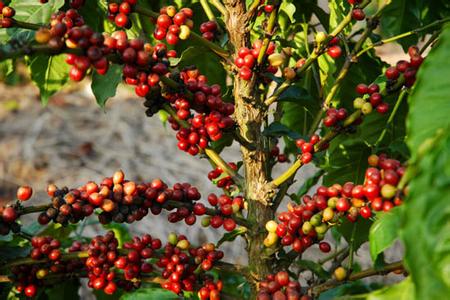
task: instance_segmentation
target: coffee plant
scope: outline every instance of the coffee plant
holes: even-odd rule
[[[17,191],[17,200],[0,208],[0,290],[2,299],[36,298],[41,299],[77,299],[80,286],[92,290],[98,299],[338,299],[448,299],[450,292],[450,168],[450,58],[450,6],[448,1],[362,0],[330,0],[326,8],[315,1],[271,0],[185,0],[163,1],[123,0],[0,0],[0,55],[2,79],[12,75],[18,65],[25,65],[44,105],[66,84],[88,78],[99,106],[103,108],[121,83],[132,89],[143,105],[142,113],[150,117],[158,115],[174,130],[173,146],[180,149],[179,155],[189,155],[213,165],[207,177],[219,192],[206,196],[189,183],[166,184],[159,178],[137,182],[127,179],[121,169],[97,182],[87,179],[82,186],[58,187],[58,181],[47,186],[48,199],[36,199],[32,192],[43,187],[20,186]],[[146,235],[130,237],[123,225],[149,218],[154,222],[178,222],[184,226],[209,226],[221,233],[222,239],[197,245],[175,232],[162,239],[145,227]],[[233,264],[219,246],[239,239],[246,241],[247,265]],[[391,66],[380,58],[379,47],[393,42],[406,53]],[[99,224],[105,229],[92,239],[75,234],[77,226]],[[221,155],[234,142],[240,146],[241,161],[226,162]],[[384,254],[396,242],[404,245],[399,262],[386,260]],[[363,269],[356,258],[368,250],[372,266]],[[367,277],[389,274],[396,284],[386,285]],[[314,170],[313,176],[295,177],[305,169]],[[32,217],[36,222],[26,227],[22,220]]]

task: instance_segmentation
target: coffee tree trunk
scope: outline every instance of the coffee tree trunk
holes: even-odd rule
[[[241,134],[249,144],[253,146],[252,150],[242,145],[241,150],[245,175],[244,194],[249,206],[248,210],[249,218],[255,225],[249,229],[247,250],[251,277],[254,283],[269,274],[272,268],[271,259],[263,255],[264,247],[263,243],[266,233],[264,229],[265,224],[275,216],[269,205],[271,196],[267,186],[268,179],[267,164],[268,159],[267,140],[262,134],[261,128],[265,117],[265,111],[262,107],[260,98],[254,78],[249,81],[242,80],[239,76],[235,76],[234,83],[235,117]],[[225,5],[229,13],[226,24],[230,39],[236,52],[240,47],[250,47],[250,36],[248,28],[249,21],[246,12],[245,1],[235,0],[225,0]],[[253,283],[254,298],[257,287]]]

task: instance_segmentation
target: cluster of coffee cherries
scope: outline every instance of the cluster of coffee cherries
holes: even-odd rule
[[[403,196],[406,191],[397,189],[397,186],[406,169],[397,160],[388,158],[383,154],[378,155],[371,155],[368,160],[370,167],[366,171],[364,184],[356,184],[348,182],[343,185],[335,184],[330,187],[320,186],[312,197],[307,195],[303,197],[302,204],[288,204],[288,211],[280,213],[278,217],[279,223],[272,220],[266,224],[266,228],[269,233],[264,242],[267,247],[275,245],[279,238],[282,246],[292,246],[293,250],[301,253],[317,241],[321,241],[330,227],[338,223],[341,216],[345,216],[350,222],[355,222],[359,216],[367,219],[372,216],[372,210],[377,211],[381,210],[388,211],[394,207],[401,204]],[[330,251],[328,243],[324,243],[318,247],[324,252]]]
[[[410,87],[416,82],[416,74],[424,59],[421,55],[419,50],[415,45],[408,48],[408,53],[410,57],[410,61],[404,60],[397,61],[397,64],[386,69],[385,74],[387,80],[386,84],[386,88],[388,92],[397,84],[399,80],[403,80],[403,85],[406,87]],[[368,86],[362,83],[357,85],[356,91],[361,97],[356,98],[353,103],[354,107],[361,110],[363,114],[370,114],[374,108],[381,114],[385,114],[389,109],[389,104],[383,101],[383,96],[380,92],[380,87],[376,84],[371,84]]]
[[[217,166],[217,167],[208,173],[208,179],[214,183],[218,187],[224,189],[228,191],[232,190],[234,186],[234,182],[232,178],[228,174],[223,171],[221,167]],[[228,163],[229,167],[234,170],[237,171],[238,167],[235,163],[229,162],[231,163]]]
[[[245,207],[244,198],[241,196],[232,197],[225,195],[218,196],[212,193],[208,195],[208,200],[209,204],[217,208],[221,213],[213,216],[207,216],[202,219],[202,226],[206,227],[210,226],[214,228],[218,228],[222,226],[227,231],[233,231],[236,227],[236,223],[234,219],[232,219],[232,215],[241,212]]]
[[[212,270],[213,264],[223,258],[224,254],[222,251],[216,249],[214,244],[207,243],[200,247],[192,247],[184,235],[178,235],[171,233],[168,238],[168,242],[163,249],[163,254],[155,264],[162,269],[162,277],[166,280],[160,284],[165,289],[172,291],[178,295],[183,291],[193,291],[195,283],[201,279],[197,271],[199,267],[204,271]]]
[[[244,47],[240,48],[234,61],[235,65],[239,68],[239,76],[244,80],[250,80],[257,66],[257,60],[262,47],[262,40],[256,40],[252,45],[251,49]],[[274,74],[277,72],[279,66],[281,66],[285,60],[285,56],[279,53],[275,53],[276,43],[270,42],[268,48],[267,46],[266,55],[268,55],[268,65],[265,66],[263,71]]]
[[[10,28],[13,24],[13,19],[12,19],[15,15],[16,12],[15,12],[14,8],[5,5],[3,1],[0,1],[0,12],[2,16],[2,17],[0,20],[0,28]]]
[[[408,54],[410,58],[410,61],[405,60],[401,60],[397,62],[396,66],[392,66],[385,70],[385,75],[388,81],[388,85],[393,85],[399,78],[402,73],[405,80],[404,85],[407,87],[411,87],[415,83],[417,71],[421,65],[424,59],[421,55],[419,49],[415,46],[411,46],[408,50]]]
[[[20,212],[20,207],[19,203],[15,203],[17,204],[0,207],[0,235],[7,235],[11,231],[15,233],[20,232],[20,224],[15,221],[19,218]],[[22,186],[17,189],[16,196],[19,201],[26,201],[30,199],[33,192],[31,187],[27,186]]]
[[[314,147],[320,140],[320,137],[317,135],[312,135],[309,140],[309,142],[308,142],[303,139],[297,139],[295,143],[298,149],[300,149],[301,153],[301,160],[303,164],[305,164],[309,163],[313,159]],[[326,148],[328,146],[323,144],[322,148]]]
[[[44,285],[44,279],[50,274],[74,273],[83,269],[83,262],[78,259],[61,260],[62,252],[60,248],[61,245],[59,241],[49,236],[44,237],[40,236],[36,236],[31,239],[32,248],[29,257],[37,262],[31,265],[27,264],[15,266],[11,269],[12,279],[18,292],[23,294],[27,297],[32,298],[37,294],[38,288]]]
[[[60,260],[61,256],[61,250],[59,249],[61,245],[59,241],[49,236],[44,237],[41,236],[37,237],[32,237],[31,244],[33,248],[30,254],[30,257],[35,260],[38,260],[45,256],[51,261],[55,261],[56,262]]]
[[[217,141],[221,139],[224,131],[233,127],[235,123],[230,116],[234,113],[234,104],[224,102],[221,97],[221,89],[219,85],[215,84],[211,86],[207,84],[206,76],[200,74],[199,69],[187,69],[180,72],[179,79],[188,90],[192,97],[187,97],[186,93],[169,93],[164,96],[173,106],[176,110],[177,116],[180,120],[187,121],[189,127],[182,127],[180,123],[174,117],[169,117],[169,121],[173,129],[178,131],[176,137],[178,141],[178,148],[192,155],[197,155],[200,151],[208,146],[210,140]]]
[[[364,115],[370,114],[373,110],[374,107],[377,111],[377,112],[381,114],[385,114],[389,109],[389,105],[387,102],[383,102],[383,97],[381,93],[380,94],[380,89],[378,84],[373,83],[368,86],[361,83],[356,86],[356,92],[363,97],[367,94],[368,98],[363,98],[359,97],[354,99],[353,105],[355,109],[360,109]]]
[[[104,44],[104,35],[94,32],[90,27],[84,24],[84,20],[75,9],[70,9],[66,12],[59,12],[52,15],[51,26],[50,30],[44,27],[36,31],[35,40],[41,44],[46,44],[54,50],[60,50],[64,47],[71,49],[81,49],[84,53],[80,55],[68,54],[65,62],[72,66],[69,72],[69,77],[74,81],[81,81],[91,67],[95,68],[98,73],[103,75],[108,71],[109,63],[105,56],[109,53],[109,49]]]
[[[192,20],[193,16],[193,11],[189,8],[183,8],[178,12],[175,6],[167,6],[160,9],[160,13],[156,21],[156,27],[154,33],[154,38],[158,40],[162,40],[165,38],[167,43],[171,45],[177,44],[179,40],[185,40],[189,38],[192,29],[194,24]]]
[[[203,287],[201,287],[197,294],[198,298],[201,300],[216,300],[220,299],[220,292],[223,288],[223,283],[220,279],[215,282],[214,281],[213,276],[205,275],[203,281],[204,279],[204,282]]]
[[[270,153],[271,157],[272,157],[277,160],[276,161],[280,163],[284,163],[289,162],[289,160],[288,156],[284,153],[280,153],[280,149],[278,145],[276,145],[271,148]]]
[[[114,22],[118,27],[123,28],[131,28],[131,24],[132,25],[130,20],[129,15],[133,10],[133,6],[137,3],[137,0],[124,0],[119,3],[117,2],[113,2],[108,4],[108,18],[109,20]]]
[[[200,26],[200,32],[202,33],[202,37],[206,39],[207,40],[212,41],[215,39],[218,28],[218,26],[216,22],[214,21],[209,21],[202,23]]]
[[[44,225],[48,224],[51,220],[64,225],[68,223],[75,223],[93,214],[95,209],[99,209],[101,213],[98,215],[99,221],[103,224],[109,223],[113,221],[120,223],[126,222],[131,223],[142,218],[148,214],[149,210],[155,215],[160,214],[163,208],[170,210],[174,209],[165,203],[168,201],[181,202],[191,208],[194,201],[199,200],[201,196],[197,189],[186,183],[180,184],[175,184],[171,190],[161,179],[156,179],[148,183],[136,183],[132,181],[125,180],[123,171],[118,171],[111,177],[104,178],[99,185],[92,181],[76,189],[69,190],[68,188],[59,189],[53,184],[49,185],[47,192],[52,199],[52,203],[46,210],[39,215],[38,220],[40,224]],[[188,211],[188,216],[192,214]]]
[[[302,296],[301,287],[298,281],[291,280],[287,271],[280,271],[275,274],[271,274],[267,275],[266,279],[260,282],[259,283],[259,289],[256,300],[277,300],[281,299],[302,300],[308,300],[313,299],[307,295]]]
[[[337,109],[335,108],[329,108],[326,113],[326,117],[324,118],[323,123],[326,127],[339,127],[343,121],[347,118],[348,113],[346,109],[344,108]]]

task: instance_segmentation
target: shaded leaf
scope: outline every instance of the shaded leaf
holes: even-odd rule
[[[311,271],[321,279],[328,279],[331,277],[330,273],[325,270],[321,265],[313,261],[307,260],[297,260],[296,263],[298,266],[304,269],[307,269]]]
[[[217,242],[217,246],[219,246],[225,242],[229,242],[234,241],[237,237],[246,233],[247,231],[248,230],[244,227],[238,227],[238,228],[233,230],[233,231],[225,233],[221,239]]]
[[[396,207],[388,212],[380,212],[376,214],[377,219],[371,226],[369,235],[370,249],[371,259],[375,262],[379,254],[391,246],[398,237],[401,220],[400,208]]]
[[[120,297],[121,300],[145,300],[150,299],[167,300],[171,300],[180,299],[177,295],[172,292],[165,290],[161,288],[140,288],[140,289],[130,292],[129,292],[125,294]]]
[[[40,90],[41,102],[45,105],[47,104],[50,97],[57,92],[64,86],[68,79],[69,65],[65,61],[65,56],[63,55],[52,56],[46,55],[36,55],[31,57],[27,63],[31,73],[31,78]]]
[[[104,107],[108,99],[115,96],[118,85],[122,82],[122,66],[115,64],[111,64],[106,74],[105,75],[101,75],[94,71],[92,77],[91,89],[94,94],[96,98],[97,103],[100,107]]]

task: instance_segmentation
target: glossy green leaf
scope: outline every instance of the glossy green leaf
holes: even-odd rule
[[[244,227],[238,227],[238,228],[233,230],[233,231],[225,233],[221,239],[217,242],[217,246],[219,246],[225,242],[229,242],[233,241],[238,237],[246,233],[247,231],[248,230]]]
[[[376,221],[371,226],[369,234],[370,252],[372,260],[375,262],[379,254],[381,253],[392,245],[394,241],[398,238],[399,234],[399,230],[401,223],[401,218],[400,209],[401,208],[397,207],[388,212],[381,212],[377,213],[376,217]]]
[[[345,218],[343,218],[343,223],[336,228],[342,235],[349,244],[353,242],[353,248],[356,252],[362,244],[368,240],[369,231],[372,223],[369,219],[358,218],[357,222],[353,223],[349,221]]]
[[[302,136],[301,135],[291,130],[285,125],[282,124],[278,122],[274,122],[264,129],[263,134],[263,135],[273,137],[277,137],[286,136],[294,140],[298,139]]]
[[[94,94],[96,98],[97,103],[100,107],[104,107],[108,99],[115,96],[118,85],[122,82],[122,66],[115,64],[111,64],[106,74],[104,75],[100,75],[94,71],[92,77],[91,89]]]
[[[16,13],[14,17],[16,19],[23,22],[38,24],[46,24],[50,19],[51,15],[64,5],[64,0],[50,0],[46,3],[42,5],[39,1],[29,0],[12,0],[9,5],[11,7],[15,9]],[[12,38],[17,39],[18,35],[21,34],[21,40],[28,40],[34,37],[34,32],[30,30],[19,28],[10,28],[6,30],[0,30],[0,41],[4,42]]]
[[[336,0],[332,0],[328,2],[328,4],[330,12],[329,23],[330,31],[331,31],[337,27],[339,23],[343,20],[350,10],[350,6],[347,1]],[[351,30],[351,26],[346,26],[343,31],[343,33],[348,34]]]
[[[445,299],[450,293],[450,202],[448,201],[450,193],[450,135],[447,130],[445,135],[440,137],[427,153],[421,156],[419,163],[415,167],[417,174],[411,178],[409,195],[405,205],[405,222],[402,233],[402,238],[406,246],[405,261],[416,288],[417,299]],[[414,155],[418,149],[411,149]]]
[[[410,112],[408,118],[408,145],[411,150],[417,150],[424,140],[434,136],[437,130],[447,130],[450,125],[449,110],[450,112],[450,104],[448,96],[450,93],[450,86],[448,80],[450,76],[450,26],[447,26],[442,35],[440,43],[432,50],[418,72],[416,86],[410,98]],[[418,151],[413,151],[414,158]]]
[[[406,279],[397,284],[383,288],[366,295],[356,296],[350,297],[346,299],[356,299],[377,300],[400,300],[423,299],[430,299],[428,298],[415,298],[414,285],[410,279],[411,278],[406,278]]]
[[[40,91],[41,102],[45,105],[47,104],[50,97],[57,92],[64,86],[68,79],[69,65],[65,61],[65,54],[55,56],[41,55],[32,56],[27,63],[31,73],[31,77],[34,83],[36,84]]]
[[[331,185],[335,183],[343,184],[349,181],[359,183],[363,183],[365,171],[368,165],[367,159],[370,154],[370,148],[363,142],[358,142],[352,143],[352,141],[346,141],[346,134],[334,141],[326,153],[325,158],[326,163],[322,166],[326,173],[322,182],[326,185]]]

